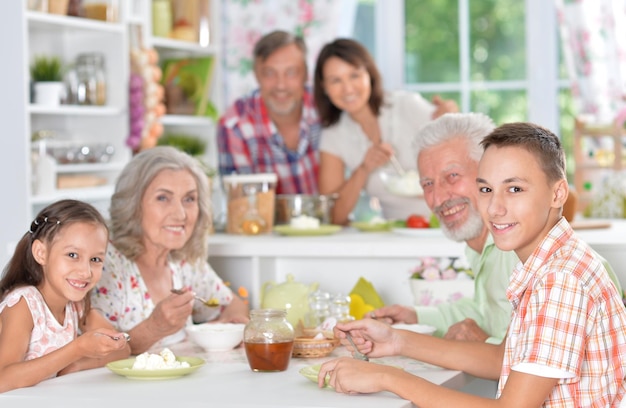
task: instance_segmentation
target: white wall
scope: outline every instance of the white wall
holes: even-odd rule
[[[4,16],[0,29],[0,53],[3,57],[3,62],[0,66],[0,76],[3,80],[0,95],[0,123],[2,127],[0,138],[0,187],[1,191],[0,212],[0,267],[3,269],[13,250],[13,246],[26,231],[29,225],[27,197],[29,188],[27,183],[30,178],[27,165],[29,158],[27,150],[27,139],[30,132],[24,108],[28,102],[29,93],[25,86],[28,74],[22,67],[28,66],[24,40],[25,35],[15,35],[26,31],[25,21],[22,17],[24,5],[23,1],[2,1],[0,8],[0,14]]]

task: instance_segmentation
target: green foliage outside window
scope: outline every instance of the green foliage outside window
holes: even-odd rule
[[[405,83],[430,82],[456,82],[460,80],[459,51],[460,53],[459,38],[458,4],[456,0],[405,0]]]
[[[470,76],[473,81],[489,81],[524,80],[526,75],[525,68],[525,6],[524,1],[514,0],[469,0],[470,23]]]

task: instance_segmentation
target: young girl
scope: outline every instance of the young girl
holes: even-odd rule
[[[20,240],[0,282],[0,392],[37,384],[41,381],[58,375],[101,366],[108,362],[128,357],[130,352],[125,334],[115,331],[109,323],[90,306],[88,293],[100,278],[108,239],[108,230],[100,213],[89,204],[73,200],[62,200],[47,207],[40,212],[32,223],[30,229]]]

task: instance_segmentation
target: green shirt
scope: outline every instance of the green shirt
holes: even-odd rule
[[[465,255],[475,277],[473,298],[464,298],[451,303],[446,303],[435,306],[415,306],[419,323],[433,326],[437,328],[435,335],[443,336],[451,325],[467,318],[473,319],[490,336],[486,341],[495,344],[499,344],[505,336],[511,316],[511,306],[506,296],[510,275],[519,259],[513,251],[502,251],[495,246],[492,238],[489,234],[482,252],[478,253],[467,245],[465,249]]]
[[[451,303],[445,303],[435,306],[415,306],[419,323],[433,326],[437,328],[435,335],[442,336],[447,332],[450,326],[467,318],[473,319],[490,337],[485,341],[492,344],[500,344],[506,334],[511,316],[511,306],[506,296],[506,292],[511,274],[519,259],[513,251],[502,251],[495,246],[490,233],[480,254],[467,245],[465,249],[465,255],[475,276],[474,289],[474,297],[461,299]],[[599,255],[611,279],[617,287],[619,293],[623,293],[618,279],[611,265]]]

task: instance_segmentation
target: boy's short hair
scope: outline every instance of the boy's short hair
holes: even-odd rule
[[[532,123],[524,122],[516,122],[502,125],[497,128],[483,139],[481,143],[484,150],[491,146],[501,147],[510,146],[516,146],[524,148],[536,157],[549,181],[554,182],[562,179],[566,179],[565,156],[560,140],[554,133],[543,127]]]

